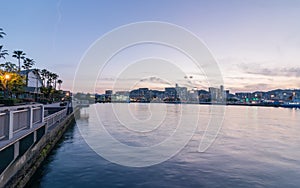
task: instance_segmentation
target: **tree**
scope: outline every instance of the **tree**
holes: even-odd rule
[[[15,72],[9,72],[1,70],[0,71],[0,89],[6,92],[5,93],[6,97],[10,96],[9,95],[14,93],[17,94],[23,91],[23,87],[25,84],[24,79],[25,81],[24,77],[19,74]]]
[[[56,90],[56,81],[59,76],[55,73],[51,73],[51,77],[53,81],[54,85],[54,89]]]
[[[17,70],[18,70],[16,65],[10,62],[7,62],[3,64],[0,64],[0,66],[4,71],[9,72],[17,72]]]
[[[25,77],[20,75],[21,74],[15,73],[10,73],[12,74],[11,78],[12,76],[11,82],[9,82],[9,85],[8,85],[11,92],[17,96],[18,99],[18,95],[24,92],[25,81]]]
[[[51,85],[52,88],[52,78],[51,74],[52,74],[49,70],[48,72],[47,70],[46,75],[47,82],[46,83],[48,84],[46,84],[49,89]]]
[[[35,63],[36,62],[32,59],[28,58],[24,58],[24,61],[22,67],[23,69],[28,70],[31,68],[32,68],[32,67]]]
[[[41,70],[37,68],[33,69],[33,70],[35,73],[36,74],[39,76],[42,76],[40,75],[41,71]]]
[[[61,84],[64,82],[60,79],[56,82],[59,84],[58,89],[61,90]]]
[[[45,69],[42,69],[41,72],[41,77],[43,81],[43,85],[45,86],[46,84],[46,80],[47,72],[49,72]]]
[[[12,57],[16,58],[17,60],[18,58],[18,64],[19,66],[18,71],[22,70],[21,69],[21,67],[20,62],[21,64],[20,60],[25,58],[26,53],[24,53],[24,52],[20,50],[16,50],[15,52],[14,50]]]
[[[0,38],[3,38],[4,35],[6,35],[6,33],[2,31],[4,30],[1,28],[0,29]]]
[[[28,72],[29,70],[34,64],[35,63],[33,59],[28,58],[24,58],[24,62],[23,63],[22,68],[26,70],[26,85],[28,85]]]
[[[0,59],[3,58],[1,59],[5,59],[5,56],[8,55],[9,55],[7,50],[2,49],[3,47],[3,45],[1,45],[0,48]]]

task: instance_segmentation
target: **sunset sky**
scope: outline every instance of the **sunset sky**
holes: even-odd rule
[[[76,1],[70,0],[46,0],[42,1],[36,0],[20,1],[12,0],[1,2],[1,26],[7,34],[0,42],[11,54],[13,50],[21,49],[30,57],[35,59],[37,68],[46,68],[58,74],[63,81],[62,89],[71,90],[75,71],[81,59],[92,44],[106,33],[120,26],[136,22],[147,21],[158,21],[171,23],[185,28],[199,37],[207,46],[217,61],[223,76],[225,87],[233,92],[242,91],[268,90],[276,88],[300,88],[300,23],[300,1],[292,0],[271,1],[241,0],[208,1],[192,0],[185,1],[181,0],[153,0],[149,1],[133,0],[108,0],[104,1],[80,0]],[[187,74],[193,76],[193,82],[198,89],[207,89],[205,84],[201,84],[201,78],[190,69]],[[95,89],[100,92],[107,87],[116,76],[109,72],[104,80],[103,86]],[[159,89],[165,87],[163,79],[161,83],[159,78],[149,78],[149,83],[154,80],[158,83],[155,87]],[[152,53],[160,51],[161,47],[153,46],[142,47],[146,50],[152,49]],[[125,62],[130,60],[129,54],[134,54],[134,50],[123,56]],[[183,84],[185,78],[181,78],[173,82],[178,82]],[[145,83],[144,78],[135,78],[141,81]],[[12,58],[6,59],[15,62]],[[116,68],[113,64],[111,70]]]

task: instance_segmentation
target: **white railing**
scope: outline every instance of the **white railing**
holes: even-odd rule
[[[28,109],[24,109],[24,110],[13,111],[13,131],[16,132],[17,132],[24,129],[28,127],[29,119],[30,118],[29,115],[29,111]]]
[[[64,119],[67,115],[67,108],[65,108],[57,112],[46,117],[44,117],[44,106],[41,104],[37,104],[33,105],[28,105],[12,107],[1,107],[0,110],[0,140],[6,138],[10,139],[13,138],[14,134],[20,131],[25,129],[29,129],[33,128],[33,125],[44,122],[46,123],[48,128],[59,122]]]
[[[58,122],[59,122],[64,119],[67,115],[67,108],[64,109],[59,111],[44,118],[44,120],[47,124],[47,126],[48,128],[54,125]]]
[[[40,121],[42,117],[42,112],[41,114],[42,107],[36,107],[34,108],[33,109],[33,124],[40,122]]]
[[[44,121],[44,108],[42,104],[35,104],[33,105],[28,105],[9,107],[1,107],[0,110],[0,139],[2,139],[6,137],[9,139],[13,138],[13,135],[17,132],[24,129],[28,128],[28,129],[32,128],[34,124],[41,123]]]
[[[6,126],[4,125],[8,124],[6,122],[8,121],[6,113],[0,113],[0,139],[3,139],[6,135]]]

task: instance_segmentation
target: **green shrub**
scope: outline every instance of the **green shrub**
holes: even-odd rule
[[[11,98],[7,99],[6,97],[5,99],[3,98],[1,99],[0,100],[0,104],[4,104],[6,106],[13,106],[20,102],[20,100],[19,99]]]

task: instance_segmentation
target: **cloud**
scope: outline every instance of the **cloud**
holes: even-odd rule
[[[226,88],[233,92],[235,93],[236,92],[246,92],[263,91],[267,91],[274,87],[273,86],[269,84],[262,83],[259,83],[255,84],[250,84],[238,87],[230,87]]]
[[[275,76],[294,77],[300,77],[300,67],[292,67],[286,68],[288,67],[278,68],[264,68],[257,64],[248,65],[244,64],[241,64],[240,67],[245,73],[250,74],[268,76]]]
[[[99,78],[100,81],[115,81],[116,79],[115,78],[105,77],[103,78]]]
[[[140,82],[147,82],[156,83],[165,84],[169,85],[170,83],[160,78],[153,76],[150,77],[142,79],[140,79]]]
[[[254,91],[255,90],[265,90],[271,87],[269,86],[271,85],[263,83],[259,83],[257,84],[253,84],[245,85],[244,87],[245,89],[249,89]]]

